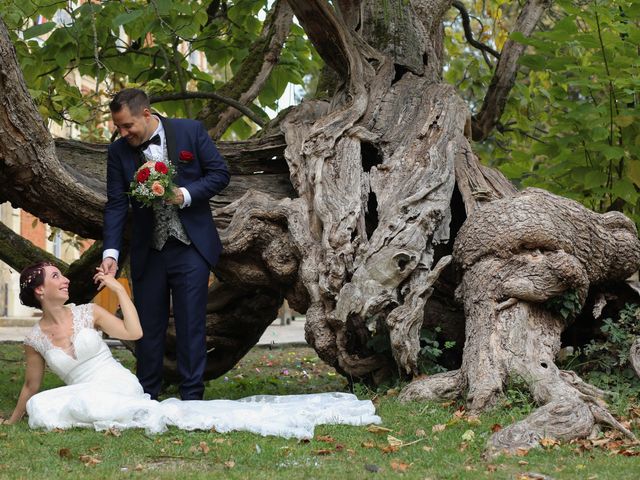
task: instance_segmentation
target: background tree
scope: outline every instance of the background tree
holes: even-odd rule
[[[587,435],[596,423],[607,423],[633,436],[609,414],[600,400],[603,393],[553,363],[569,319],[547,302],[572,300],[579,312],[589,297],[638,269],[640,246],[634,224],[616,211],[599,216],[570,201],[539,190],[518,192],[502,174],[479,164],[469,141],[484,141],[486,151],[505,147],[504,139],[492,133],[504,129],[503,116],[514,107],[508,101],[527,42],[535,49],[523,62],[556,52],[529,38],[541,18],[549,31],[598,15],[597,33],[620,24],[630,2],[582,6],[565,3],[548,15],[549,1],[483,3],[491,28],[486,39],[464,3],[445,0],[297,0],[262,2],[237,0],[197,4],[153,1],[146,4],[120,2],[88,3],[66,12],[61,25],[44,22],[19,33],[22,19],[44,12],[37,3],[13,7],[13,43],[4,25],[0,44],[2,104],[0,116],[0,181],[12,187],[2,191],[3,197],[54,225],[95,239],[100,237],[104,184],[105,145],[52,140],[39,118],[40,112],[57,119],[83,114],[76,121],[100,117],[84,97],[99,99],[100,84],[116,89],[133,80],[157,94],[157,107],[169,114],[199,116],[215,139],[247,134],[245,117],[263,128],[249,140],[219,144],[234,174],[232,185],[211,203],[226,249],[215,274],[222,280],[212,288],[208,322],[209,376],[221,375],[252,347],[271,320],[283,298],[306,316],[306,338],[321,358],[351,379],[379,383],[394,375],[416,378],[421,370],[421,354],[434,354],[438,331],[463,346],[461,368],[410,383],[402,398],[439,398],[465,395],[471,409],[480,411],[496,403],[508,379],[522,375],[542,407],[528,419],[491,438],[494,450],[534,445],[544,433],[563,439]],[[319,68],[311,43],[323,61],[316,95],[269,122],[261,109],[275,103],[286,79],[305,84],[304,74]],[[76,264],[74,299],[83,301],[91,290],[86,265],[97,264],[98,245]],[[619,156],[617,129],[624,121],[610,115],[619,102],[628,102],[635,92],[614,96],[615,84],[609,69],[609,145]],[[222,83],[188,62],[188,54],[196,48],[232,78]],[[75,71],[94,77],[97,88],[84,96],[67,84],[63,74]],[[39,252],[10,248],[12,236],[3,233],[9,263],[15,267]],[[471,48],[447,39],[445,24],[454,36],[457,22],[452,15],[459,15]],[[453,78],[461,67],[465,99],[442,76]],[[168,340],[167,376],[174,371],[171,334]],[[602,209],[624,206],[611,197],[597,205]],[[627,35],[620,51],[627,52],[637,39]],[[269,13],[261,24],[255,13],[268,6]],[[546,152],[536,162],[560,160]],[[476,73],[489,79],[480,91]],[[549,114],[547,128],[562,128]],[[608,65],[607,44],[598,44]],[[559,78],[572,83],[569,68]],[[28,40],[49,32],[47,41]],[[52,17],[60,4],[45,10]],[[622,176],[626,163],[616,163]],[[455,63],[464,54],[469,63]]]

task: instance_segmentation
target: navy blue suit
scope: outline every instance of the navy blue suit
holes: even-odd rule
[[[180,220],[190,240],[191,246],[170,238],[160,252],[151,248],[154,221],[153,210],[128,197],[129,186],[140,163],[138,151],[122,138],[110,145],[108,152],[107,179],[107,200],[104,216],[104,249],[122,250],[122,240],[130,202],[132,207],[132,230],[130,250],[130,260],[134,299],[141,321],[144,336],[136,343],[137,373],[144,390],[156,399],[161,387],[165,337],[168,321],[171,293],[176,330],[178,372],[181,377],[180,391],[182,399],[200,399],[204,391],[203,376],[206,364],[206,309],[209,273],[218,260],[222,247],[209,206],[209,199],[223,190],[230,180],[227,166],[201,123],[193,120],[161,118],[164,130],[169,159],[176,168],[175,184],[188,190],[191,197],[190,206],[177,210]]]

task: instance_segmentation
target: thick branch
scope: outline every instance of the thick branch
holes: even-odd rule
[[[19,206],[31,212],[37,212],[39,218],[49,224],[53,218],[62,229],[74,231],[79,204],[88,209],[101,210],[103,199],[101,195],[82,184],[75,181],[62,167],[55,154],[55,145],[29,93],[17,61],[15,51],[8,34],[5,24],[0,19],[0,136],[3,140],[0,144],[0,156],[3,160],[0,166],[0,183],[3,187],[0,196],[0,201],[10,200],[14,206]],[[96,237],[99,233],[99,228],[91,228],[85,236]],[[61,202],[53,201],[62,197],[66,200]]]
[[[493,56],[498,59],[500,58],[500,54],[496,51],[490,47],[480,42],[473,38],[473,33],[471,29],[470,22],[470,18],[469,14],[464,5],[461,1],[456,0],[452,2],[452,6],[456,8],[460,13],[462,17],[462,23],[465,37],[469,44],[478,49],[484,52],[490,53]]]
[[[278,62],[280,54],[290,30],[294,14],[286,0],[277,0],[266,18],[260,38],[251,46],[249,54],[232,79],[232,96],[237,99],[241,105],[248,105],[256,98],[266,83],[271,73]],[[240,112],[233,108],[217,108],[213,105],[208,105],[205,123],[213,125],[208,131],[214,139],[220,138],[231,124],[240,117]]]
[[[486,94],[481,109],[474,117],[472,125],[472,138],[476,141],[485,140],[499,121],[507,102],[508,96],[515,82],[518,68],[518,60],[525,50],[525,46],[509,38],[503,48],[492,81]],[[551,5],[551,0],[529,0],[522,9],[513,31],[522,33],[526,37],[530,36],[545,10]]]
[[[53,255],[38,247],[13,231],[8,227],[4,223],[0,222],[0,260],[18,271],[20,271],[29,265],[38,261],[48,261],[58,266],[61,270],[65,270],[67,265]]]
[[[343,77],[347,76],[351,64],[349,51],[351,48],[349,44],[350,38],[345,37],[346,26],[336,15],[334,10],[323,0],[288,0],[297,18],[300,22],[309,38],[324,61]]]
[[[150,97],[150,103],[157,103],[170,100],[201,99],[211,99],[219,101],[231,106],[238,110],[249,118],[261,127],[265,125],[265,121],[242,103],[231,98],[212,92],[183,92],[179,93],[156,95]]]

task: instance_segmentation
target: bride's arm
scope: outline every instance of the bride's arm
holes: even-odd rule
[[[120,306],[123,316],[123,321],[98,305],[94,305],[94,326],[105,332],[111,337],[124,340],[136,340],[142,337],[143,334],[137,311],[125,289],[112,275],[107,275],[99,271],[94,278],[97,282],[99,282],[117,295]]]
[[[8,424],[14,424],[21,420],[26,411],[26,404],[29,399],[39,391],[44,373],[45,363],[41,355],[31,346],[25,345],[26,367],[24,384],[22,388],[15,408],[10,418],[3,423]]]

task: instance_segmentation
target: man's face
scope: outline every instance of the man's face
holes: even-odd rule
[[[133,147],[137,147],[145,141],[149,139],[156,127],[153,116],[149,109],[145,109],[136,115],[132,114],[128,106],[124,105],[119,112],[111,112],[113,122],[122,137],[126,139],[129,144]]]

